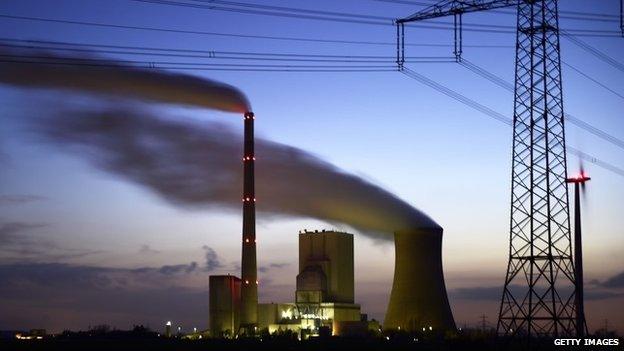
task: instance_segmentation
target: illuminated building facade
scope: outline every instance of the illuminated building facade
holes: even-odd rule
[[[270,333],[289,330],[295,331],[304,337],[321,334],[323,330],[335,335],[342,331],[357,327],[366,329],[367,322],[361,322],[360,306],[354,303],[354,263],[353,234],[325,230],[312,232],[306,231],[299,233],[299,271],[296,282],[295,303],[272,304],[259,304],[259,327],[268,329]]]

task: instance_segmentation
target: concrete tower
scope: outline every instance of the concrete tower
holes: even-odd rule
[[[255,116],[251,111],[244,114],[244,150],[243,159],[244,171],[243,204],[242,248],[241,281],[240,332],[244,334],[252,334],[257,323],[258,298],[257,279],[256,242],[255,219],[255,208],[254,167],[255,158],[254,149],[254,124]]]
[[[442,245],[442,228],[419,228],[409,231],[395,232],[395,269],[393,285],[388,308],[383,326],[385,330],[399,329],[409,331],[416,331],[424,328],[428,331],[455,330],[455,324],[449,304],[443,275],[441,249]]]
[[[216,337],[233,337],[237,332],[239,327],[241,282],[239,278],[229,275],[213,275],[209,277],[209,324],[211,336]]]

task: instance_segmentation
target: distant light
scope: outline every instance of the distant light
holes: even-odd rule
[[[429,326],[429,330],[432,330],[432,326]]]
[[[424,331],[427,329],[424,327],[421,329]]]
[[[386,340],[389,340],[391,338],[388,336],[386,336]]]
[[[166,324],[166,326],[171,326],[172,325],[171,321],[168,321]]]

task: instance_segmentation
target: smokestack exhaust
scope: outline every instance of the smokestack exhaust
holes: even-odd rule
[[[256,200],[255,195],[254,162],[255,164],[254,141],[254,125],[255,115],[251,112],[244,113],[244,140],[243,163],[244,176],[243,183],[243,215],[242,238],[241,281],[241,301],[240,324],[239,334],[246,335],[254,334],[257,323],[258,293],[256,246],[255,207]]]

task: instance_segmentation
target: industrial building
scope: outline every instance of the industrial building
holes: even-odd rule
[[[354,256],[353,235],[335,231],[304,231],[299,234],[299,273],[296,278],[295,302],[284,304],[259,304],[259,328],[266,328],[271,332],[290,330],[299,332],[303,337],[307,335],[318,335],[325,330],[336,336],[339,332],[347,333],[359,328],[366,330],[367,322],[362,320],[360,305],[354,303]]]
[[[254,329],[258,331],[266,330],[270,333],[291,331],[303,338],[318,335],[361,335],[371,331],[378,332],[380,327],[377,322],[368,320],[361,312],[360,305],[354,302],[354,243],[352,234],[325,230],[319,231],[304,231],[299,233],[299,264],[293,303],[259,303],[257,309],[257,322]],[[442,227],[432,227],[395,232],[395,268],[393,285],[383,329],[416,332],[424,329],[438,331],[455,330],[455,324],[446,292],[442,266]],[[232,336],[231,330],[239,330],[240,293],[241,279],[229,276],[210,276],[210,329],[213,336]]]
[[[240,279],[231,275],[213,275],[209,277],[209,326],[210,334],[215,337],[233,337],[238,331],[240,324],[241,283]]]
[[[299,273],[296,278],[296,290],[294,294],[294,302],[284,303],[258,303],[256,327],[258,331],[266,329],[269,333],[291,331],[304,337],[323,334],[343,335],[366,332],[369,322],[363,321],[359,305],[354,303],[354,256],[353,235],[341,232],[340,231],[304,231],[299,234]],[[231,337],[240,327],[240,305],[242,281],[234,276],[210,276],[210,325],[211,335],[217,337]]]

